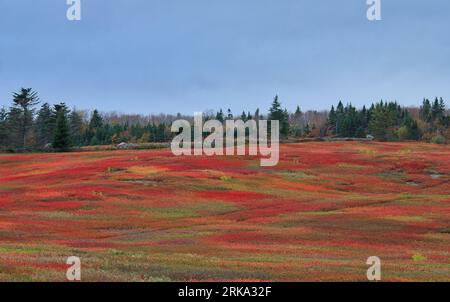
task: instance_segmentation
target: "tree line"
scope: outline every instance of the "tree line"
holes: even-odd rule
[[[372,105],[368,108],[364,107],[359,110],[350,104],[345,106],[340,101],[335,109],[334,105],[329,112],[326,128],[326,133],[341,137],[365,137],[369,135],[377,139],[390,141],[401,140],[420,140],[443,143],[450,139],[450,134],[449,130],[450,122],[450,116],[447,112],[445,103],[443,99],[436,98],[432,103],[429,99],[424,99],[421,108],[407,108],[403,107],[396,102],[385,102],[381,101]]]
[[[150,116],[109,113],[100,113],[97,109],[88,114],[86,111],[71,109],[63,102],[52,105],[45,103],[36,108],[40,101],[37,92],[29,88],[23,88],[12,96],[12,103],[10,108],[0,108],[0,147],[1,151],[19,152],[49,150],[66,151],[73,147],[117,144],[122,142],[135,143],[168,142],[176,135],[170,132],[171,125],[174,120],[182,118],[192,120],[191,116],[173,115],[154,115]],[[329,111],[302,111],[298,105],[294,113],[281,106],[278,96],[275,96],[267,115],[262,114],[258,108],[255,112],[245,111],[235,116],[230,109],[204,113],[206,119],[216,119],[223,122],[231,119],[254,120],[265,119],[280,121],[280,134],[283,139],[297,138],[336,137],[363,138],[370,136],[376,139],[393,141],[400,140],[419,140],[437,143],[445,143],[450,141],[450,117],[443,99],[424,99],[421,108],[403,107],[396,102],[387,102],[381,101],[370,106],[359,109],[349,104],[344,105],[341,101]]]

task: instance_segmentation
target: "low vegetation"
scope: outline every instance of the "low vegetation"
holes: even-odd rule
[[[258,158],[244,157],[174,157],[169,149],[149,150],[108,151],[50,154],[0,154],[0,281],[66,281],[66,257],[79,256],[82,262],[82,280],[87,281],[178,281],[251,280],[294,281],[366,281],[367,257],[378,256],[382,261],[382,277],[384,281],[449,281],[450,271],[450,151],[449,147],[415,142],[400,143],[370,142],[315,142],[306,144],[282,144],[279,165],[272,168],[260,168]]]

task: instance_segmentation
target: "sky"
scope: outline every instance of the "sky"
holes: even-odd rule
[[[0,106],[9,106],[12,93],[23,87],[31,87],[37,91],[43,102],[55,103],[63,101],[79,109],[94,109],[132,113],[184,113],[231,108],[235,113],[260,108],[264,113],[277,93],[283,105],[293,112],[298,104],[303,110],[316,109],[328,109],[339,100],[359,106],[383,99],[396,100],[404,105],[419,105],[424,97],[432,98],[439,96],[450,102],[450,0],[381,0],[382,21],[369,22],[366,16],[367,7],[366,0],[81,0],[81,21],[67,21],[67,0],[0,0]]]

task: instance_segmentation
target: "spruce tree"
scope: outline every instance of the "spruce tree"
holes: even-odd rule
[[[269,110],[269,120],[277,120],[279,121],[280,129],[280,135],[283,137],[287,137],[289,132],[289,125],[288,121],[289,117],[287,110],[283,110],[279,101],[278,95],[276,95]]]
[[[1,108],[0,111],[0,150],[3,150],[7,148],[8,142],[8,134],[7,121],[8,116],[7,112],[5,108]]]
[[[224,114],[222,109],[221,108],[219,112],[217,112],[216,116],[216,120],[221,121],[219,122],[223,123],[225,119],[224,118]]]
[[[13,94],[13,104],[10,109],[9,118],[9,125],[11,133],[11,139],[14,143],[15,147],[22,151],[26,150],[28,147],[27,143],[27,139],[29,132],[32,127],[33,122],[34,106],[39,103],[39,99],[37,93],[30,88],[22,88],[20,92]]]
[[[431,104],[429,100],[424,98],[423,103],[420,109],[420,115],[421,119],[427,123],[429,123],[432,121],[431,110]]]
[[[99,113],[98,110],[95,109],[93,113],[90,121],[89,126],[87,137],[89,144],[93,145],[97,145],[102,143],[102,135],[103,119]]]
[[[83,145],[83,131],[84,133],[83,124],[83,119],[80,113],[76,111],[75,107],[71,112],[69,116],[69,121],[70,135],[72,139],[72,144],[76,146],[80,146]]]
[[[70,140],[70,136],[68,118],[67,119],[68,110],[64,103],[55,106],[55,114],[56,118],[54,134],[53,147],[54,148],[59,151],[67,151],[69,148],[71,143]]]
[[[435,122],[442,118],[444,113],[441,107],[441,103],[439,101],[437,97],[436,97],[434,102],[433,103],[431,110],[432,121]]]
[[[39,148],[43,147],[47,144],[52,142],[53,138],[53,134],[55,125],[55,121],[52,115],[52,111],[48,103],[44,103],[41,107],[37,114],[36,122],[35,127],[35,131],[37,140],[37,144]]]
[[[244,110],[241,115],[240,119],[245,122],[247,121],[247,115]]]
[[[329,113],[328,118],[327,125],[328,129],[330,129],[333,134],[337,134],[336,133],[337,115],[335,110],[334,105],[333,105]]]

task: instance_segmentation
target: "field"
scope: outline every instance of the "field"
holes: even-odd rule
[[[81,257],[83,281],[240,281],[366,281],[366,261],[369,256],[379,256],[382,262],[382,277],[384,281],[450,281],[450,147],[415,143],[318,142],[314,143],[282,145],[280,165],[273,168],[260,168],[258,158],[242,157],[174,157],[169,150],[110,151],[51,154],[0,155],[0,281],[66,281],[67,256]]]

